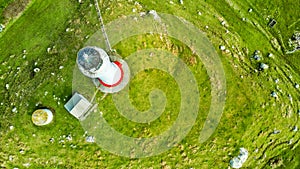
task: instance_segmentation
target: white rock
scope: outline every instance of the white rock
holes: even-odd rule
[[[218,47],[221,48],[219,49],[223,51],[227,48],[226,47],[222,45]]]
[[[141,12],[139,13],[140,17],[142,17],[146,15],[146,13],[145,12]]]
[[[50,46],[48,49],[47,47],[47,51],[49,54],[51,50]]]
[[[267,64],[263,63],[261,63],[260,66],[261,69],[264,70],[269,68],[269,66]]]
[[[14,158],[11,154],[9,157],[9,161],[13,161]]]
[[[26,55],[22,55],[24,56],[21,58],[25,59],[26,57]]]
[[[10,84],[6,84],[5,86],[7,90],[8,90],[10,86],[8,85]]]
[[[50,138],[49,140],[52,144],[55,140],[54,138]]]
[[[230,166],[233,168],[241,168],[243,164],[247,160],[248,156],[248,151],[244,148],[240,148],[240,154],[236,157],[235,157],[231,160],[230,161]]]
[[[273,132],[273,134],[278,134],[282,131],[279,130],[276,130],[276,128]]]
[[[273,55],[274,54],[270,53],[269,52],[268,57],[273,57]]]
[[[198,15],[202,15],[202,14],[199,10]]]
[[[183,5],[183,0],[179,0],[180,4]]]
[[[10,125],[12,126],[9,126],[9,129],[12,130],[14,129],[14,126]]]
[[[296,83],[295,86],[296,90],[297,89],[300,87],[299,84]]]
[[[69,141],[72,141],[72,136],[71,135],[67,135],[66,139]]]
[[[17,108],[15,106],[12,110],[13,113],[17,113]]]
[[[205,28],[208,29],[210,27],[206,25]]]
[[[251,13],[253,10],[252,8],[251,8],[247,11]]]
[[[134,9],[133,7],[132,12],[135,13],[136,11],[135,7]]]
[[[293,131],[293,132],[297,132],[298,131],[298,127],[296,126],[294,126]]]
[[[23,53],[25,54],[27,52],[24,48]]]
[[[59,69],[63,69],[65,67],[63,66],[59,66]]]
[[[86,138],[86,142],[90,142],[91,143],[95,142],[94,137],[92,136],[87,136]]]
[[[24,163],[23,166],[28,168],[30,165],[30,163]]]
[[[149,14],[153,15],[154,19],[155,20],[156,20],[160,21],[160,17],[155,10],[151,10],[150,9]]]
[[[64,31],[69,32],[70,30],[70,28],[66,28],[66,30]]]
[[[36,72],[36,73],[40,71],[40,68],[34,68],[34,72]]]
[[[222,21],[221,24],[222,25],[224,26],[226,23],[225,21]]]

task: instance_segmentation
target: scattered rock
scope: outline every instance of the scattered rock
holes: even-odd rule
[[[236,157],[235,157],[231,160],[230,161],[230,166],[233,168],[241,168],[243,164],[247,160],[248,156],[248,151],[244,148],[240,148],[240,154]]]
[[[21,154],[25,154],[25,152],[22,148],[21,150],[19,150],[20,155]]]
[[[296,83],[295,86],[296,89],[299,89],[300,85],[299,87],[299,84]]]
[[[70,134],[66,136],[66,138],[68,141],[72,141],[72,136]]]
[[[71,144],[70,147],[74,149],[75,148],[78,146]]]
[[[9,161],[13,161],[14,159],[15,158],[11,155],[9,155]]]
[[[34,68],[34,72],[36,73],[40,71],[40,68]]]
[[[270,58],[274,56],[271,52],[270,54],[269,52],[268,57],[270,57]]]
[[[296,126],[294,126],[293,131],[293,132],[297,132],[298,131],[298,127]]]
[[[261,70],[265,70],[269,68],[269,66],[268,65],[264,63],[260,63],[259,67]]]
[[[10,86],[8,85],[10,84],[6,84],[5,86],[7,90],[8,90]]]
[[[4,29],[4,27],[1,23],[0,26],[0,34]]]
[[[12,126],[9,126],[9,129],[12,130],[14,129],[14,126],[10,125]]]
[[[249,12],[251,13],[253,10],[252,8],[249,8],[248,11]]]
[[[141,12],[139,13],[140,17],[142,17],[146,16],[146,12]]]
[[[203,14],[199,11],[198,10],[198,15],[202,15]]]
[[[253,57],[255,60],[260,61],[261,59],[262,58],[258,55],[254,55]]]
[[[59,68],[60,70],[64,68],[64,66],[59,66]]]
[[[30,163],[24,163],[23,166],[28,168],[30,165]]]
[[[17,113],[17,108],[15,106],[12,110],[13,113]]]
[[[289,93],[288,96],[288,97],[291,102],[292,102],[292,97]]]
[[[275,130],[274,129],[273,134],[278,134],[282,131],[278,130]]]
[[[55,140],[54,138],[50,138],[49,140],[52,144]]]
[[[223,51],[227,48],[226,47],[222,45],[218,47],[221,49],[219,50]]]
[[[153,15],[154,19],[155,20],[156,20],[160,21],[160,17],[159,16],[155,10],[151,10],[150,9],[149,14]]]
[[[179,0],[180,4],[183,5],[183,0]]]
[[[278,77],[276,80],[275,78],[275,80],[276,85],[279,81]]]
[[[87,136],[86,138],[86,142],[92,143],[95,142],[94,137],[92,136]]]

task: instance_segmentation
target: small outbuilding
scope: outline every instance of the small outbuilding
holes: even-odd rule
[[[84,120],[86,116],[87,116],[90,111],[89,110],[92,106],[92,104],[83,96],[81,94],[75,93],[72,97],[64,106],[67,111],[75,117],[80,120]]]

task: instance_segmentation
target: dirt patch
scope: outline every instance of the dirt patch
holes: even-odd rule
[[[16,17],[25,10],[26,6],[28,5],[31,0],[15,0],[6,7],[3,12],[4,22],[8,22],[11,19]]]

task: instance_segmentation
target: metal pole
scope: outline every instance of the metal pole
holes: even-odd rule
[[[100,8],[99,7],[98,0],[95,0],[96,11],[97,11],[98,16],[101,28],[102,33],[105,40],[107,50],[109,51],[107,52],[111,52],[112,50],[108,37],[106,33],[102,17]]]

